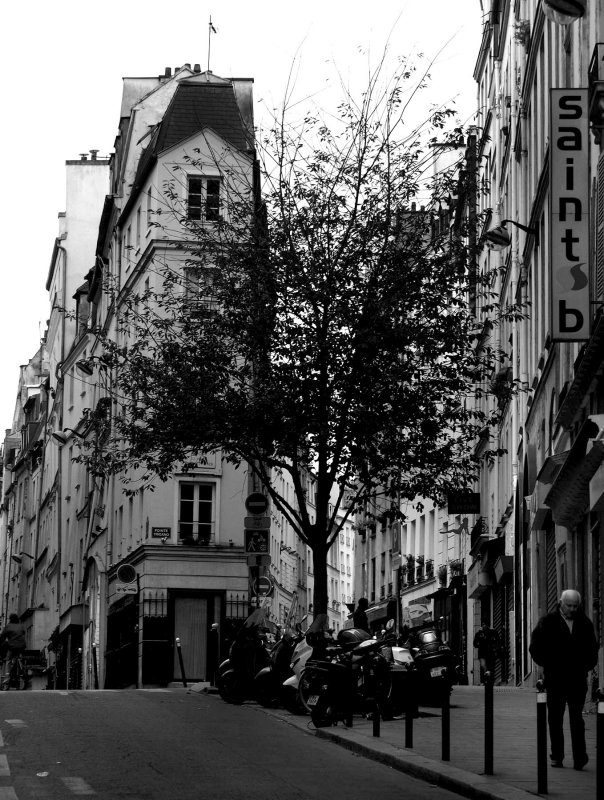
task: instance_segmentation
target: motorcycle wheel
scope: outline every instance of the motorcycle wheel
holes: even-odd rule
[[[283,705],[286,710],[295,715],[307,714],[308,710],[302,703],[300,699],[298,687],[284,687],[283,694]]]
[[[313,673],[302,672],[299,680],[298,695],[299,705],[304,709],[304,713],[312,711],[308,704],[308,699],[311,694],[313,694],[313,688],[312,686],[314,678]]]
[[[220,676],[218,683],[219,694],[224,701],[233,704],[242,704],[244,700],[244,697],[239,684],[233,672],[229,672],[224,675]]]
[[[312,724],[317,728],[328,727],[336,724],[337,720],[335,709],[329,698],[326,694],[321,694],[316,705],[311,708],[310,712]]]

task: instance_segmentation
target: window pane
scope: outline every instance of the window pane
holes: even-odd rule
[[[220,180],[212,179],[208,179],[206,187],[206,209],[205,207],[206,220],[211,221],[217,221],[219,217],[220,184]]]
[[[187,199],[188,203],[187,211],[189,220],[201,220],[202,194],[202,177],[189,176],[188,181],[188,195]]]

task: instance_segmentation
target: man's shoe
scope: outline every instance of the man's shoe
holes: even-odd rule
[[[556,760],[552,759],[550,763],[551,767],[554,768],[563,768],[563,761],[561,760]]]
[[[586,755],[582,758],[574,762],[574,769],[579,771],[583,769],[583,767],[587,764],[589,760],[587,755]]]

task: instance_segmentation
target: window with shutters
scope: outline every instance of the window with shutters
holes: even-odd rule
[[[188,482],[180,482],[179,487],[179,518],[178,522],[179,538],[186,543],[208,542],[214,533],[215,525],[215,487],[214,483]]]

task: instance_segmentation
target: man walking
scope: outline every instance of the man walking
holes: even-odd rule
[[[576,590],[564,590],[561,595],[557,610],[544,616],[538,623],[531,636],[530,653],[534,661],[543,668],[547,697],[548,719],[551,748],[551,766],[563,767],[564,750],[563,719],[566,705],[568,705],[574,768],[580,771],[588,762],[585,739],[585,727],[582,714],[587,691],[587,674],[597,663],[598,647],[592,622],[580,609],[581,597]]]

